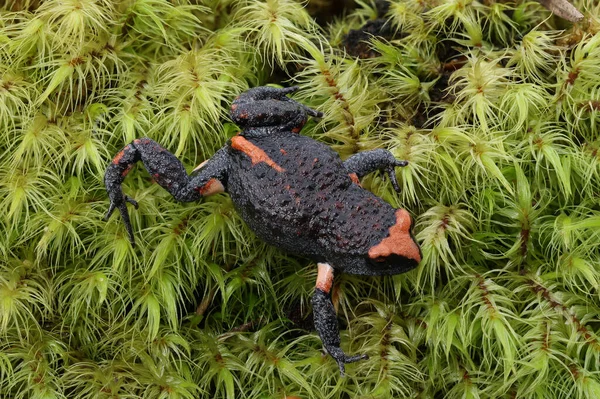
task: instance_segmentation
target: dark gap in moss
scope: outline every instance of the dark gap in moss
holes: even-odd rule
[[[324,0],[312,0],[307,5],[307,11],[315,20],[317,24],[323,27],[330,23],[337,17],[341,17],[348,14],[358,6],[353,0],[334,0],[330,1]]]

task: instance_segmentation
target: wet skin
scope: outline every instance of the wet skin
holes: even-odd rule
[[[151,139],[145,138],[137,139],[123,148],[114,158],[105,173],[105,184],[111,202],[106,218],[117,208],[120,212],[133,245],[134,237],[126,205],[127,201],[138,207],[136,202],[122,193],[121,184],[135,163],[140,160],[156,182],[171,193],[176,200],[184,202],[197,201],[205,196],[224,191],[228,193],[243,219],[261,239],[281,249],[317,261],[318,275],[313,301],[315,326],[328,353],[336,360],[343,376],[345,363],[365,359],[366,355],[347,356],[341,349],[339,332],[331,297],[333,274],[342,272],[363,275],[391,275],[406,272],[416,267],[421,259],[420,249],[412,234],[412,219],[406,210],[395,208],[360,186],[359,178],[376,170],[386,171],[398,191],[394,168],[404,166],[408,162],[396,160],[389,151],[381,149],[359,153],[344,161],[326,145],[299,134],[308,117],[322,114],[286,97],[297,88],[278,89],[269,87],[258,87],[241,94],[231,105],[230,118],[243,129],[190,175],[176,157]]]

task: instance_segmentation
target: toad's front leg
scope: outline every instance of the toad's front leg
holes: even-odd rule
[[[399,192],[400,190],[396,177],[395,171],[395,167],[403,167],[408,165],[408,161],[400,160],[395,159],[393,155],[388,150],[382,149],[373,150],[357,153],[346,160],[343,165],[349,173],[354,174],[359,178],[377,170],[385,171],[389,176],[395,191]]]
[[[314,318],[314,324],[326,350],[337,362],[339,367],[341,376],[345,375],[345,364],[354,362],[368,358],[367,354],[350,356],[346,355],[340,347],[340,335],[334,307],[331,298],[331,290],[333,283],[333,269],[328,263],[318,263],[318,273],[315,291],[312,299]]]
[[[114,158],[106,170],[104,178],[105,185],[110,201],[110,207],[104,219],[108,219],[116,208],[120,211],[128,233],[130,241],[134,245],[134,237],[126,205],[128,201],[137,207],[137,202],[123,194],[121,184],[136,162],[141,160],[153,179],[164,188],[177,200],[183,202],[197,201],[203,197],[218,192],[225,191],[227,176],[227,168],[229,164],[226,149],[222,148],[189,177],[182,163],[171,153],[149,138],[142,138],[135,140],[123,148]]]

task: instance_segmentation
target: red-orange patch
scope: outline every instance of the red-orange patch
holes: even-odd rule
[[[362,187],[359,179],[356,173],[350,173],[349,176],[351,178],[352,182]]]
[[[407,211],[399,208],[396,212],[396,223],[389,228],[389,235],[376,245],[370,248],[367,255],[372,259],[376,260],[383,259],[392,254],[399,255],[420,262],[421,256],[417,245],[410,235],[411,218]]]
[[[121,176],[124,177],[131,171],[134,165],[133,164],[129,164],[131,165],[128,165],[126,169],[121,173]]]
[[[333,268],[329,264],[325,263],[318,263],[318,272],[316,284],[316,287],[326,293],[330,292],[333,282]]]
[[[125,154],[125,150],[129,147],[126,147],[118,153],[116,155],[113,159],[112,162],[114,164],[118,164],[124,155]]]
[[[279,172],[283,172],[285,170],[276,163],[261,149],[252,143],[242,136],[234,136],[231,140],[231,145],[233,149],[238,150],[244,153],[249,156],[253,165],[263,162]]]
[[[214,194],[222,192],[224,192],[224,187],[222,183],[217,179],[215,178],[211,178],[210,180],[201,187],[199,189],[199,193],[204,196],[208,196]]]
[[[301,124],[291,129],[292,132],[295,133],[299,133],[302,129],[306,122],[307,121],[303,121]]]

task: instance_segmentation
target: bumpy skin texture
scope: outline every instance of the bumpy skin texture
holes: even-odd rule
[[[278,89],[269,87],[258,87],[247,91],[234,100],[230,113],[232,120],[243,129],[212,157],[188,176],[180,160],[149,138],[136,139],[118,153],[106,170],[105,183],[111,203],[106,219],[117,208],[121,214],[133,245],[134,240],[126,203],[137,204],[122,193],[121,183],[135,163],[141,160],[155,181],[181,202],[196,201],[215,192],[228,191],[240,215],[256,234],[267,242],[289,252],[312,259],[319,264],[317,286],[313,299],[315,325],[327,351],[336,359],[343,376],[345,363],[365,359],[364,355],[346,356],[339,346],[340,338],[330,293],[334,271],[364,275],[388,275],[406,272],[416,267],[421,259],[421,252],[412,234],[412,219],[404,209],[395,209],[378,197],[361,187],[358,178],[377,170],[387,172],[397,190],[394,167],[407,165],[407,161],[397,161],[389,151],[380,149],[356,154],[344,162],[326,145],[298,134],[309,116],[321,116],[320,113],[286,97],[297,88]]]
[[[336,270],[354,274],[372,275],[397,274],[414,268],[418,262],[413,258],[392,256],[379,260],[369,258],[368,251],[389,235],[389,229],[396,223],[395,210],[381,199],[353,182],[350,173],[365,174],[361,171],[348,170],[337,154],[328,147],[307,137],[283,132],[276,132],[263,137],[249,137],[245,139],[264,151],[278,168],[263,162],[254,163],[246,153],[230,147],[229,153],[231,168],[229,173],[227,190],[242,217],[257,235],[267,242],[292,253],[308,257],[316,261],[330,263]],[[378,164],[370,158],[377,157],[376,153],[365,155],[365,164]]]

